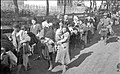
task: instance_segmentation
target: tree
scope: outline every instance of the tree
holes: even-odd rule
[[[90,8],[89,13],[91,13],[92,5],[92,1],[90,0]]]
[[[64,14],[65,16],[66,8],[66,0],[64,0]]]
[[[15,9],[16,16],[20,15],[19,14],[19,10],[17,1],[19,0],[13,0],[14,5]]]
[[[49,14],[49,0],[46,0],[46,16],[50,15]]]

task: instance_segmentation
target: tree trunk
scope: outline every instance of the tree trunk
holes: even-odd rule
[[[64,14],[65,16],[66,8],[66,0],[64,0]]]
[[[46,0],[46,16],[50,15],[49,14],[49,0]]]
[[[89,13],[91,13],[92,3],[92,1],[90,0],[90,8]]]
[[[13,0],[14,5],[15,9],[15,13],[17,17],[19,14],[19,10],[17,1],[19,0]]]
[[[107,6],[107,11],[109,8],[109,2],[110,1],[106,0]]]

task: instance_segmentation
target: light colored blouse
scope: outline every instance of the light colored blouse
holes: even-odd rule
[[[41,31],[42,28],[40,24],[35,24],[37,25],[32,25],[30,28],[30,32],[31,32],[36,35],[37,35],[39,31]]]
[[[12,34],[12,42],[15,48],[17,48],[17,40],[16,36],[17,32],[15,31],[13,31]]]
[[[56,30],[55,35],[55,41],[59,41],[61,38],[62,32],[62,28],[61,30],[60,28]]]
[[[30,37],[28,36],[27,31],[21,30],[15,35],[20,38],[20,41],[25,40],[25,42],[30,41]]]

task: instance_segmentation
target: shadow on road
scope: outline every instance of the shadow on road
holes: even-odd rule
[[[78,59],[75,60],[69,64],[68,65],[68,69],[70,69],[70,68],[79,66],[85,59],[93,53],[94,52],[87,52],[89,53],[85,53],[79,56]]]
[[[113,38],[109,38],[106,42],[107,44],[110,43],[114,42],[118,42],[119,38],[117,37],[111,37]]]
[[[95,34],[94,34],[92,39],[91,39],[90,43],[87,44],[86,47],[87,48],[93,45],[99,41],[100,40],[100,36],[96,30]]]

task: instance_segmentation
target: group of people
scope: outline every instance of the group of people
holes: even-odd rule
[[[106,16],[109,14],[104,13],[104,16],[99,22],[97,26],[96,22],[97,22],[96,18],[92,17],[88,17],[83,20],[80,19],[76,16],[74,16],[72,20],[67,19],[69,18],[66,14],[63,18],[65,19],[60,19],[58,16],[58,21],[55,23],[46,19],[45,18],[41,24],[37,23],[37,19],[36,18],[32,18],[31,21],[31,26],[25,25],[20,26],[19,23],[14,23],[13,28],[12,36],[11,39],[8,38],[3,35],[2,34],[1,45],[1,59],[2,67],[1,71],[6,72],[2,74],[9,74],[11,68],[17,66],[17,73],[15,74],[19,74],[21,67],[24,66],[24,68],[26,71],[30,69],[31,67],[30,61],[29,60],[29,56],[30,56],[34,55],[35,51],[38,51],[40,53],[38,57],[37,58],[43,58],[48,61],[49,65],[49,66],[48,70],[52,70],[53,66],[52,61],[54,61],[53,56],[55,54],[56,54],[55,59],[56,64],[57,62],[61,63],[61,64],[63,68],[63,74],[66,70],[66,66],[70,63],[70,45],[75,45],[73,46],[75,49],[76,44],[80,43],[81,45],[85,46],[95,34],[95,31],[99,31],[102,40],[105,39],[110,35],[114,34],[113,30],[112,29],[113,20],[112,20]],[[36,58],[34,59],[36,60]]]
[[[62,20],[59,24],[59,28],[56,29],[56,31],[53,27],[52,21],[48,23],[48,20],[44,20],[41,25],[37,23],[37,19],[35,18],[34,17],[31,21],[32,25],[31,26],[25,25],[20,26],[19,23],[14,23],[13,27],[13,31],[12,34],[11,39],[10,39],[4,35],[1,36],[3,36],[1,44],[1,51],[4,51],[2,52],[1,53],[1,60],[3,67],[1,70],[3,71],[3,74],[9,74],[11,69],[16,66],[17,66],[17,70],[16,74],[19,74],[21,69],[23,65],[24,66],[24,70],[28,71],[31,67],[30,61],[29,60],[29,56],[34,55],[34,52],[37,51],[41,54],[40,55],[39,58],[43,58],[48,61],[49,65],[49,69],[47,70],[52,70],[53,66],[52,64],[53,58],[53,54],[57,53],[56,54],[56,57],[55,62],[58,62],[62,64],[64,69],[63,70],[64,73],[66,68],[65,65],[66,65],[70,62],[69,51],[69,44],[70,34],[66,25],[63,25],[63,24]],[[11,45],[8,44],[11,43]],[[9,59],[10,61],[10,62],[8,61]],[[12,65],[11,67],[9,66]],[[3,40],[5,41],[2,41]],[[9,48],[10,47],[12,48]],[[7,71],[8,70],[10,71]]]

